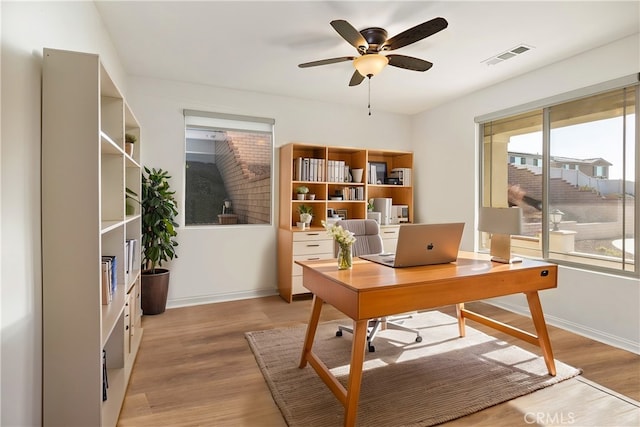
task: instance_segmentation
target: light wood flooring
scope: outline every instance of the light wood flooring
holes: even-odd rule
[[[244,336],[245,331],[261,330],[307,323],[311,304],[311,299],[298,300],[289,305],[277,296],[172,309],[160,315],[143,317],[144,336],[117,426],[287,426],[274,402]],[[480,425],[503,426],[532,425],[618,425],[639,420],[637,403],[615,395],[619,393],[636,401],[640,400],[640,356],[550,326],[549,330],[555,358],[583,370],[583,380],[570,380],[555,386],[446,424],[453,426]],[[481,302],[466,304],[471,309],[500,321],[534,332],[529,319]],[[468,325],[538,354],[540,349],[468,320]],[[340,319],[346,317],[330,306],[324,305],[321,321]],[[580,409],[571,406],[577,399],[583,403],[587,416],[579,418]],[[443,307],[440,311],[455,316],[454,307]],[[598,384],[612,390],[603,392],[597,388]]]

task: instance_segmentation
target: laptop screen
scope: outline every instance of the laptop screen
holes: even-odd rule
[[[360,256],[365,259],[394,267],[406,267],[448,263],[456,260],[465,223],[443,223],[441,224],[404,224],[400,226],[395,256],[387,254],[372,256]]]

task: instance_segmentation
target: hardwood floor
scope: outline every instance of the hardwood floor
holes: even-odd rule
[[[244,332],[308,323],[311,299],[286,303],[278,296],[245,300],[173,309],[160,315],[143,317],[144,336],[141,348],[136,361],[118,425],[123,426],[287,426],[275,404],[244,336]],[[583,370],[583,377],[634,400],[640,400],[640,356],[550,326],[549,330],[555,358]],[[473,424],[498,425],[524,425],[521,411],[506,403],[478,413],[473,419]],[[529,319],[480,302],[466,304],[474,311],[533,332],[533,328]],[[540,349],[468,320],[468,325],[538,354]],[[346,317],[330,306],[324,305],[321,321],[340,319]],[[471,419],[466,417],[447,424],[456,425],[469,425]],[[453,306],[440,308],[442,312],[455,316],[455,310]],[[631,411],[639,410],[631,406]]]

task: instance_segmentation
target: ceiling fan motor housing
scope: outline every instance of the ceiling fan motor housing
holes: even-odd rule
[[[385,29],[377,27],[372,27],[361,30],[360,33],[365,39],[369,45],[369,47],[366,53],[376,53],[380,50],[379,47],[385,43],[387,39],[388,35],[387,31]]]

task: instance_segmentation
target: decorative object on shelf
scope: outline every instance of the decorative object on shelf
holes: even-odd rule
[[[305,230],[306,226],[306,223],[304,222],[296,222],[296,226],[301,230]]]
[[[373,212],[374,210],[374,199],[372,198],[371,197],[368,201],[367,207],[367,211],[369,212]]]
[[[336,214],[339,218],[343,220],[348,219],[348,213],[347,209],[336,209]]]
[[[356,239],[353,233],[344,229],[342,226],[334,224],[329,225],[324,221],[322,221],[322,225],[333,238],[338,246],[338,252],[337,256],[338,268],[339,270],[352,269],[352,246]]]
[[[364,170],[360,168],[354,168],[356,169],[352,169],[352,179],[354,183],[360,183],[362,182],[363,174]]]
[[[385,183],[387,175],[387,162],[370,162],[371,178],[371,184],[376,184],[380,185]]]
[[[317,195],[313,194],[308,194],[308,200],[315,200],[315,196]]]
[[[143,314],[159,314],[165,311],[169,282],[169,270],[157,267],[162,266],[162,262],[177,258],[175,248],[178,244],[174,239],[177,235],[175,218],[178,213],[174,196],[175,192],[170,189],[168,172],[161,169],[149,169],[145,166],[142,178],[142,237],[143,261],[141,300]]]
[[[352,182],[352,176],[348,165],[346,165],[344,171],[344,182]]]
[[[133,155],[133,150],[135,142],[137,142],[137,138],[136,136],[132,134],[126,133],[125,136],[125,150],[126,154],[132,157]]]
[[[309,192],[309,188],[305,186],[300,186],[296,188],[297,198],[299,200],[303,200],[305,199],[305,195]]]
[[[311,206],[306,205],[302,204],[303,205],[298,206],[298,211],[300,215],[300,218],[301,222],[306,223],[308,227],[309,226],[312,220],[313,210]]]

